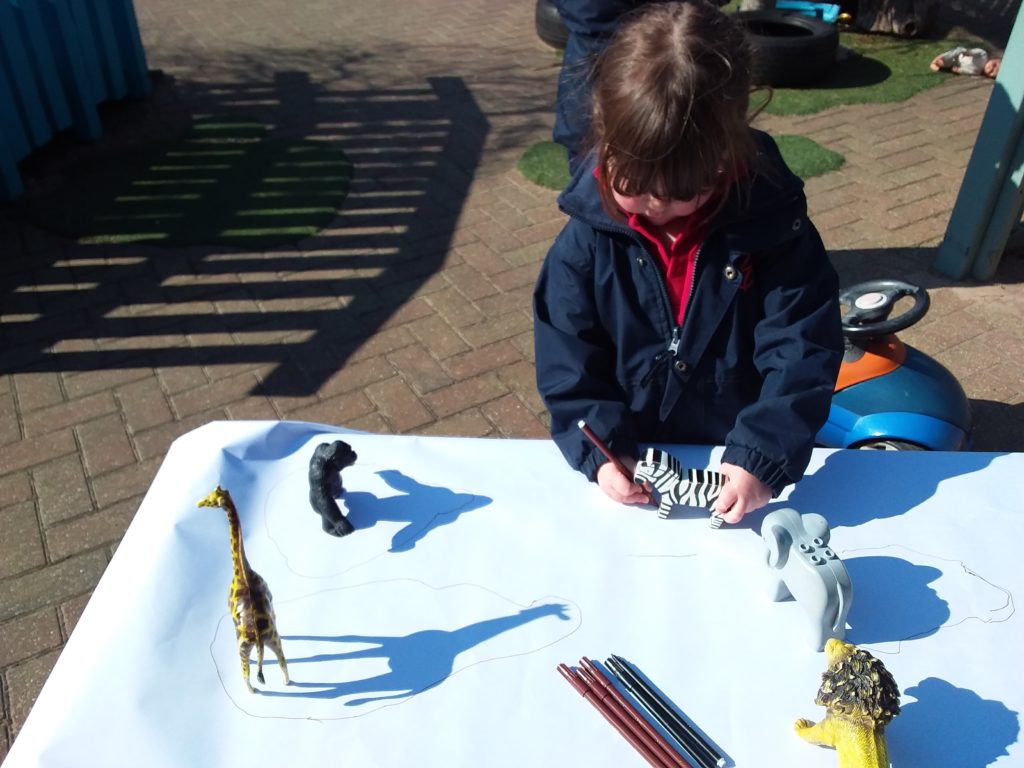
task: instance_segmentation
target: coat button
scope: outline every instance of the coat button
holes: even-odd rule
[[[732,265],[727,265],[724,270],[724,277],[730,281],[734,280],[737,276],[738,272]]]
[[[674,365],[675,369],[681,373],[686,371],[688,367],[686,361],[676,361]]]
[[[797,231],[801,228],[802,224],[802,220],[801,219],[797,219],[793,221],[792,225],[792,229],[793,231]]]
[[[637,262],[639,266],[643,267],[645,264],[645,259],[642,257],[637,257]]]

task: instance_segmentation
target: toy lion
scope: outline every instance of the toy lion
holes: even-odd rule
[[[839,768],[889,768],[889,763],[884,732],[886,725],[900,712],[898,687],[893,677],[880,661],[867,652],[841,640],[833,638],[828,640],[825,646],[827,665],[815,703],[827,708],[826,716],[817,724],[805,719],[798,719],[793,726],[800,737],[811,743],[836,748]]]

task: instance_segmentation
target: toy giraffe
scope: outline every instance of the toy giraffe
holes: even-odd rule
[[[228,603],[234,624],[244,680],[250,693],[254,692],[250,679],[250,655],[254,646],[257,652],[257,678],[260,683],[265,683],[262,669],[265,644],[273,650],[282,669],[285,685],[289,684],[287,664],[276,627],[271,593],[264,579],[250,567],[244,552],[239,516],[229,493],[218,485],[210,494],[198,502],[196,506],[221,508],[226,512],[230,528],[233,574]]]

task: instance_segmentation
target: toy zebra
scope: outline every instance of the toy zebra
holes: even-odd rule
[[[674,506],[684,505],[709,508],[718,497],[721,491],[723,480],[721,473],[709,470],[692,469],[684,471],[676,458],[664,451],[654,448],[648,448],[643,458],[637,463],[634,475],[635,482],[640,483],[646,480],[660,495],[659,516],[666,519]],[[708,524],[714,528],[720,527],[723,521],[717,513],[713,513]]]

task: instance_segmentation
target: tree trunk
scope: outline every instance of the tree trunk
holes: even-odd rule
[[[853,25],[856,30],[894,35],[902,37],[916,37],[926,34],[932,25],[939,0],[859,0],[858,6]]]

